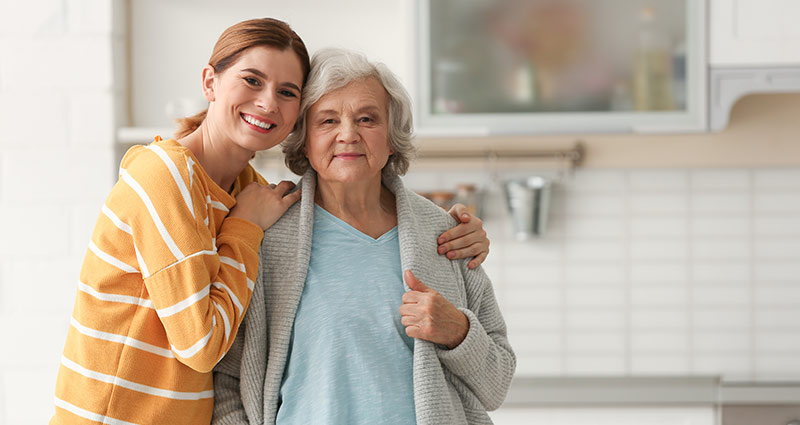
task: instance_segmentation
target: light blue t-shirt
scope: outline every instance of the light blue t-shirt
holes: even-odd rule
[[[376,240],[315,205],[311,255],[306,281],[295,318],[289,355],[280,391],[280,404],[276,420],[277,425],[338,424],[346,425],[371,424],[399,425],[416,423],[413,395],[413,339],[407,336],[398,311],[404,291],[398,241],[397,226]]]

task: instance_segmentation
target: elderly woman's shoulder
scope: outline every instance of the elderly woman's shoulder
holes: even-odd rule
[[[430,224],[434,224],[438,227],[442,226],[446,229],[449,229],[457,224],[456,220],[446,211],[432,201],[417,193],[409,189],[405,189],[409,202],[409,206],[411,210],[416,215],[430,221]]]

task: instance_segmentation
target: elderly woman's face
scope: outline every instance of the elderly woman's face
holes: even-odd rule
[[[381,171],[392,152],[388,138],[388,95],[382,84],[374,78],[353,81],[346,86],[326,94],[310,108],[307,114],[307,138],[304,150],[312,168],[317,172],[319,180],[335,182],[355,182],[376,178],[380,179]]]

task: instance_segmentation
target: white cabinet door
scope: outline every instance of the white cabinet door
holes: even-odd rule
[[[736,67],[749,66],[800,65],[800,1],[794,0],[710,0],[710,66],[715,67],[727,66]]]

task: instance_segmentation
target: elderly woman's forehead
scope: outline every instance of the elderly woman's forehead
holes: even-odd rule
[[[388,92],[380,80],[372,77],[368,77],[352,81],[345,85],[329,91],[320,97],[312,106],[312,110],[315,105],[329,101],[338,101],[351,102],[362,101],[368,99],[382,100],[387,105],[389,100]]]

